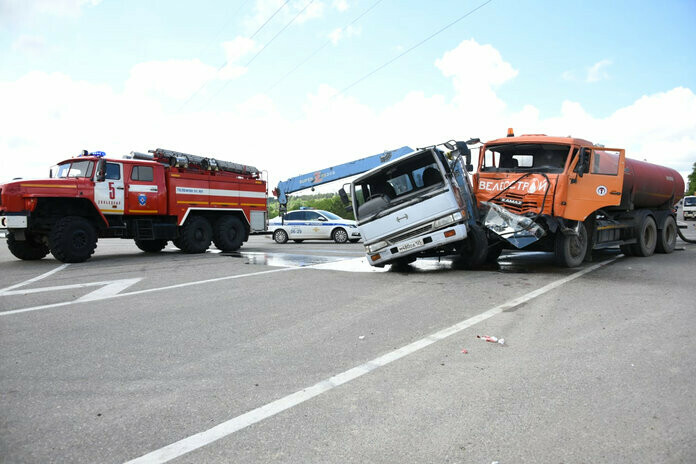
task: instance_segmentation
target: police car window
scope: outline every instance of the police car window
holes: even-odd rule
[[[290,212],[286,214],[285,214],[284,218],[286,221],[293,220],[298,220],[299,218],[299,212]]]
[[[110,163],[106,163],[106,174],[105,178],[109,180],[120,180],[121,177],[120,172],[120,164]]]
[[[131,178],[132,180],[145,181],[153,181],[154,176],[153,175],[153,168],[150,166],[134,166],[132,171]]]
[[[323,211],[323,215],[332,220],[341,220],[343,219],[339,216],[335,214],[328,211]]]
[[[312,221],[318,221],[320,216],[318,213],[309,211],[305,211],[305,216],[306,214],[305,220]]]

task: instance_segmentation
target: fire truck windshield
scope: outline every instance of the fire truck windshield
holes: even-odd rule
[[[562,173],[571,147],[567,145],[545,144],[511,144],[513,143],[487,147],[483,159],[481,170],[485,172],[535,172]]]
[[[58,168],[56,178],[74,178],[91,177],[94,165],[93,161],[84,160],[84,161],[67,162],[59,165]]]

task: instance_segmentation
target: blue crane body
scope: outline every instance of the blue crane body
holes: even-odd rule
[[[370,156],[335,166],[290,178],[284,181],[279,182],[273,193],[278,199],[281,208],[287,204],[289,194],[355,175],[360,174],[389,161],[396,159],[414,151],[411,147],[405,146],[397,149]]]

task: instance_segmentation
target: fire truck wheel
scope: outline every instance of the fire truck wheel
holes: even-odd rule
[[[349,238],[349,237],[345,229],[341,228],[338,228],[333,231],[332,236],[333,240],[337,243],[342,244],[347,242]]]
[[[560,230],[556,233],[555,250],[555,258],[558,265],[570,268],[579,266],[583,261],[587,252],[587,242],[588,240],[587,231],[584,223],[579,223],[578,230],[578,235],[565,235]]]
[[[654,252],[657,244],[658,238],[657,230],[655,221],[652,216],[644,215],[638,231],[637,237],[638,241],[637,243],[633,245],[633,249],[634,255],[644,257],[651,256]]]
[[[58,260],[65,263],[76,263],[86,261],[94,253],[97,242],[97,236],[95,228],[90,221],[85,218],[76,216],[67,216],[59,219],[55,224],[49,238],[50,247],[52,255]]]
[[[135,240],[135,245],[141,250],[145,252],[152,253],[156,253],[162,251],[165,247],[168,241],[163,239],[156,239],[154,240]]]
[[[229,252],[238,250],[241,247],[245,237],[245,231],[244,226],[240,220],[234,216],[224,216],[216,221],[213,237],[213,242],[217,248],[225,252]]]
[[[200,216],[191,216],[182,227],[180,232],[179,243],[181,250],[189,254],[200,253],[204,253],[209,247],[211,243],[212,233],[212,228],[208,220]]]
[[[472,269],[480,267],[486,261],[488,246],[488,240],[485,232],[479,225],[472,225],[469,229],[468,236],[459,256],[452,262],[455,269]]]
[[[277,243],[282,244],[286,243],[288,240],[288,236],[286,231],[282,229],[277,229],[273,234],[273,238]]]
[[[662,229],[658,231],[658,238],[656,246],[656,251],[659,253],[670,253],[674,251],[676,245],[677,231],[677,226],[674,217],[668,216],[664,224]]]
[[[24,260],[39,260],[46,256],[49,252],[49,248],[44,244],[37,241],[32,237],[27,236],[27,240],[22,241],[16,240],[14,234],[10,232],[7,236],[7,244],[10,251],[17,258]]]

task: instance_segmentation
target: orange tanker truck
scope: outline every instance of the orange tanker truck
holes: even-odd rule
[[[488,231],[488,259],[495,260],[504,248],[549,251],[554,252],[557,264],[568,267],[574,267],[591,258],[591,250],[618,246],[626,255],[649,256],[656,252],[669,253],[674,250],[678,230],[673,206],[684,196],[684,180],[678,172],[669,168],[626,158],[624,149],[603,147],[583,139],[568,137],[552,137],[540,134],[515,136],[510,128],[507,137],[486,142],[480,149],[478,171],[474,176],[474,193],[484,214],[483,221]]]

